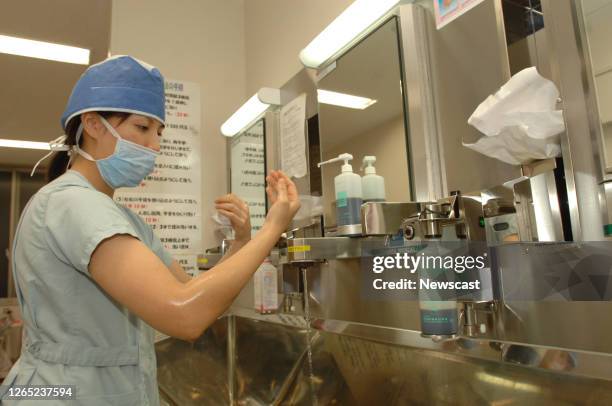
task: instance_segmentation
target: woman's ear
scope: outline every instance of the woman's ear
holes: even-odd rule
[[[82,114],[81,115],[81,122],[83,126],[83,130],[92,138],[97,139],[101,136],[106,132],[106,128],[101,121],[97,113],[93,112],[87,112]]]

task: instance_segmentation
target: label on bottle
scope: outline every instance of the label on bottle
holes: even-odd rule
[[[347,192],[343,191],[337,193],[337,204],[336,202],[337,208],[342,208],[347,206],[348,202],[348,196]]]
[[[337,207],[337,225],[340,226],[351,225],[356,224],[360,224],[360,209],[362,202],[362,198],[347,198],[344,207]]]
[[[458,327],[458,319],[457,308],[452,309],[445,309],[435,310],[421,309],[420,311],[421,325],[422,333],[426,335],[453,335],[457,333]]]

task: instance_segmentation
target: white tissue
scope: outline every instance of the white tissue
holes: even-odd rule
[[[558,135],[565,130],[562,110],[555,110],[559,92],[553,82],[539,75],[535,67],[530,67],[517,73],[493,95],[480,104],[467,122],[485,135],[475,143],[462,143],[467,147],[483,154],[513,165],[528,163],[534,159],[544,159],[559,156],[561,152]]]
[[[304,195],[299,195],[300,207],[294,217],[294,221],[299,221],[312,218],[323,214],[323,206],[322,197],[318,196]]]
[[[216,211],[210,216],[215,224],[215,229],[221,233],[225,237],[223,238],[232,239],[233,237],[233,228],[231,227],[231,223],[230,219],[226,216],[222,214]]]

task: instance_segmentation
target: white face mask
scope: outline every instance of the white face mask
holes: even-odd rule
[[[109,131],[117,140],[114,152],[109,156],[105,158],[96,160],[88,153],[79,148],[79,142],[83,129],[82,123],[77,130],[75,145],[71,146],[64,143],[68,136],[63,135],[49,142],[50,152],[38,161],[35,165],[30,176],[32,176],[40,163],[55,152],[62,151],[67,151],[70,158],[66,168],[68,168],[75,153],[81,155],[86,159],[95,162],[103,179],[111,188],[116,189],[120,187],[133,187],[137,186],[154,170],[155,160],[159,156],[159,152],[131,142],[122,138],[114,128],[101,116],[99,116],[102,122]]]
[[[133,187],[137,186],[154,170],[155,162],[159,152],[124,139],[119,134],[102,116],[98,116],[109,131],[117,140],[113,154],[105,158],[96,160],[89,154],[78,147],[79,141],[82,131],[82,124],[77,131],[75,151],[86,159],[96,163],[96,165],[103,179],[111,188],[116,189],[122,187]]]

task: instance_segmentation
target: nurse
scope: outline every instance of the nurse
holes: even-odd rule
[[[14,240],[12,257],[15,284],[25,326],[22,354],[0,389],[0,404],[39,405],[37,400],[6,400],[17,385],[73,385],[76,400],[69,404],[96,405],[159,405],[152,328],[171,336],[191,341],[197,339],[228,307],[285,231],[299,206],[295,185],[281,172],[271,172],[266,190],[271,204],[263,227],[252,240],[247,204],[230,194],[216,200],[216,208],[229,218],[235,230],[236,240],[222,262],[209,271],[195,278],[189,277],[164,248],[149,226],[138,216],[112,199],[115,188],[136,186],[153,171],[165,119],[163,78],[156,68],[128,56],[119,56],[89,67],[76,84],[61,120],[66,134],[54,148],[64,150],[55,155],[49,174],[52,181],[37,192],[24,209]],[[56,400],[44,404],[64,404],[68,402]]]

